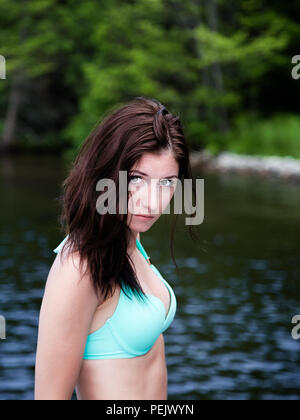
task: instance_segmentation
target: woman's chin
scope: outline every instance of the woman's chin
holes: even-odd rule
[[[156,219],[150,220],[136,220],[136,218],[132,218],[135,219],[131,221],[130,225],[130,229],[134,231],[141,232],[145,232],[150,229],[153,224],[155,223]]]
[[[147,225],[143,223],[134,223],[130,225],[130,229],[133,231],[140,232],[145,232],[150,229],[150,227],[153,225]]]

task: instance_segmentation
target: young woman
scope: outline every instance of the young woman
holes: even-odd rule
[[[61,222],[67,235],[63,242],[54,250],[57,254],[48,276],[40,313],[35,376],[35,399],[70,399],[75,388],[78,400],[104,400],[123,399],[130,400],[167,399],[167,372],[163,333],[171,324],[175,316],[177,306],[174,291],[152,263],[141,242],[140,233],[148,231],[167,207],[174,194],[176,183],[184,178],[193,179],[190,166],[188,150],[179,118],[171,114],[157,100],[139,97],[105,117],[101,124],[94,129],[84,143],[63,186]],[[97,186],[98,180],[111,179],[116,187],[117,212],[100,213],[97,201],[101,195]],[[119,211],[124,204],[118,198],[120,170],[128,174],[126,196],[126,212]]]

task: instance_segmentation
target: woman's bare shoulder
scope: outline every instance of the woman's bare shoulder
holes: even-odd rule
[[[70,251],[63,253],[59,252],[54,260],[49,272],[46,284],[46,288],[49,287],[62,289],[67,288],[71,288],[75,290],[79,293],[83,293],[90,296],[93,301],[99,305],[102,300],[100,291],[96,293],[88,267],[87,262],[83,260],[81,265],[79,252]]]

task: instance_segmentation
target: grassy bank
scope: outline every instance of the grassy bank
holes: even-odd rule
[[[199,150],[206,149],[210,154],[215,155],[225,151],[237,154],[259,156],[277,156],[282,157],[289,156],[300,160],[300,116],[293,114],[279,114],[275,115],[270,118],[263,119],[254,114],[241,114],[232,124],[232,129],[226,133],[220,133],[207,131],[204,136],[203,131],[198,135],[199,141]],[[23,138],[16,141],[9,150],[13,153],[23,154],[45,153],[61,155],[67,160],[71,160],[75,158],[80,148],[80,144],[75,144],[66,135],[64,130],[62,133],[56,133],[51,132],[39,138],[36,134],[31,136],[27,133]],[[187,130],[187,140],[189,137],[189,130]],[[206,124],[202,121],[202,127]]]
[[[210,153],[215,154],[225,151],[240,154],[263,156],[288,156],[300,159],[300,116],[293,114],[277,114],[268,119],[259,119],[255,114],[241,115],[237,118],[231,131],[226,134],[212,136],[206,148]]]

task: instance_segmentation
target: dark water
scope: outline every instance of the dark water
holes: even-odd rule
[[[169,399],[300,399],[300,340],[294,340],[291,335],[292,327],[291,320],[294,315],[300,315],[300,185],[289,185],[277,180],[265,180],[237,175],[205,176],[198,174],[205,179],[205,221],[198,229],[202,239],[197,245],[192,242],[184,225],[184,216],[180,216],[174,247],[176,261],[179,267],[178,275],[171,259],[169,248],[169,216],[163,216],[149,232],[141,235],[142,242],[153,262],[172,286],[177,296],[178,309],[174,321],[165,333],[166,357],[168,367]],[[0,314],[6,317],[6,340],[0,340],[0,399],[33,399],[34,369],[39,309],[47,276],[55,255],[52,251],[62,240],[58,227],[59,206],[56,199],[59,193],[59,185],[65,174],[65,167],[56,157],[19,157],[0,160],[0,186],[1,196],[0,221]]]

